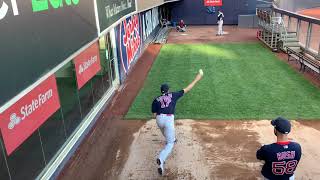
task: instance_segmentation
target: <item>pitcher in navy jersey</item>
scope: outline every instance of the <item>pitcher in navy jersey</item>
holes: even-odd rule
[[[277,142],[272,144],[262,146],[256,153],[257,159],[266,161],[262,168],[261,172],[265,179],[274,180],[294,180],[294,173],[299,162],[301,157],[301,147],[298,143],[290,141],[287,136],[291,130],[291,125],[289,120],[279,117],[276,119],[271,121],[271,123],[274,127],[274,132],[277,137]]]
[[[175,136],[174,117],[176,102],[186,93],[190,91],[197,82],[203,77],[203,72],[200,68],[199,72],[195,78],[187,87],[182,90],[174,92],[169,92],[169,88],[168,84],[162,84],[160,89],[162,95],[155,98],[152,104],[152,112],[156,119],[157,124],[166,140],[166,145],[161,151],[157,159],[157,164],[159,165],[158,170],[159,174],[162,175],[164,174],[164,163],[171,152],[173,148],[174,144],[176,140]]]

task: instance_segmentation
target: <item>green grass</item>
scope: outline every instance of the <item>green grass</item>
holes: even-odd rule
[[[160,85],[164,82],[169,83],[172,91],[180,90],[190,83],[200,68],[204,69],[205,76],[196,86],[177,103],[176,112],[176,118],[209,119],[270,119],[280,116],[292,119],[320,119],[320,90],[304,79],[302,75],[291,69],[286,63],[281,61],[269,50],[257,43],[235,43],[233,44],[208,44],[176,45],[170,44],[163,46],[161,51],[149,74],[144,86],[135,100],[126,117],[128,119],[146,119],[150,118],[151,104],[154,98],[160,94]]]

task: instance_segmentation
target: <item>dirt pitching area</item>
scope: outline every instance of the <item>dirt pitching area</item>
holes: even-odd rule
[[[256,151],[261,145],[275,142],[275,137],[273,133],[273,128],[268,120],[256,121],[204,121],[182,120],[176,121],[176,136],[178,140],[171,155],[168,159],[165,165],[165,175],[162,177],[158,175],[156,161],[157,155],[164,145],[164,139],[156,124],[155,120],[150,120],[137,132],[134,135],[134,139],[129,149],[129,155],[118,178],[121,179],[262,179],[260,173],[262,162],[258,161],[255,156]],[[320,179],[320,167],[318,164],[320,156],[320,149],[318,139],[320,136],[320,130],[296,121],[292,121],[293,128],[290,137],[292,140],[300,143],[302,147],[303,153],[302,158],[295,173],[296,179]],[[318,128],[320,123],[317,123]]]
[[[257,150],[261,145],[276,142],[270,120],[232,121],[224,121],[210,120],[206,121],[192,120],[175,120],[177,142],[165,165],[165,176],[160,176],[157,171],[156,159],[160,151],[165,144],[165,140],[157,126],[155,120],[144,121],[138,120],[122,120],[127,112],[139,91],[143,86],[144,81],[153,63],[161,49],[161,45],[150,45],[145,51],[141,58],[133,68],[122,88],[117,91],[112,100],[91,131],[74,154],[57,179],[62,180],[74,179],[79,180],[103,180],[107,179],[114,180],[127,180],[182,179],[186,180],[200,179],[198,180],[212,179],[223,180],[262,179],[260,172],[263,162],[257,160],[255,156]],[[320,135],[320,121],[292,121],[292,131],[289,136],[292,140],[301,144],[302,150],[302,158],[295,173],[296,179],[303,180],[320,179],[320,145],[319,141]],[[230,33],[224,37],[210,36],[204,34],[215,34],[216,27],[198,27],[189,27],[188,33],[179,34],[175,32],[170,32],[168,43],[195,43],[237,42],[250,41],[257,42],[255,35],[256,29],[242,29],[226,26],[224,30]],[[319,87],[319,79],[313,74],[305,73],[304,77]],[[281,60],[288,62],[282,53]],[[298,71],[298,66],[288,64]]]

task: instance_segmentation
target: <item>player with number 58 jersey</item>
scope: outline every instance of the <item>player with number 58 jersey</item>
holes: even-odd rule
[[[301,156],[301,147],[298,143],[290,141],[289,140],[287,135],[291,132],[291,125],[289,120],[279,117],[276,119],[271,121],[271,123],[274,127],[274,133],[277,137],[277,142],[272,144],[262,146],[256,153],[257,159],[266,161],[262,168],[261,172],[265,179],[274,180],[294,180],[294,173],[300,160]]]

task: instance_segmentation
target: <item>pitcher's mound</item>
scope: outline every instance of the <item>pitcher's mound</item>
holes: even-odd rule
[[[178,140],[171,155],[166,162],[164,179],[260,179],[260,171],[262,163],[256,159],[255,154],[257,149],[263,144],[271,143],[275,141],[275,137],[273,134],[273,128],[268,120],[262,121],[206,121],[178,120],[176,123],[176,136]],[[158,153],[165,144],[165,140],[157,126],[155,120],[149,120],[135,135],[135,139],[130,148],[129,157],[120,175],[119,179],[157,179],[161,178],[158,174],[156,160]],[[320,149],[318,139],[320,136],[320,131],[292,120],[293,127],[292,133],[290,137],[301,144],[303,152],[302,159],[295,174],[297,179],[320,179],[320,167],[318,163],[320,160]]]

